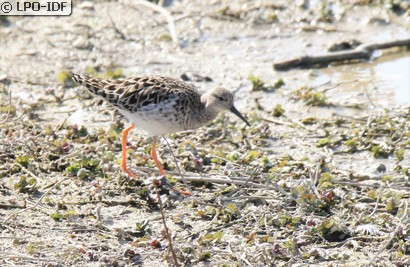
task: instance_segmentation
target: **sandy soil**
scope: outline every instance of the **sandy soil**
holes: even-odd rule
[[[110,76],[130,76],[143,73],[181,77],[186,76],[202,90],[221,85],[234,91],[238,109],[246,115],[253,126],[247,127],[233,115],[223,113],[212,124],[195,131],[176,134],[166,137],[189,184],[183,184],[167,143],[162,139],[159,150],[169,180],[178,187],[192,191],[193,197],[178,196],[163,187],[161,197],[179,264],[183,266],[410,266],[409,184],[410,172],[410,109],[407,101],[398,104],[390,91],[371,78],[365,76],[359,81],[349,78],[349,67],[273,72],[272,63],[302,55],[325,53],[331,44],[353,38],[363,43],[381,42],[408,37],[410,25],[408,4],[404,2],[394,6],[358,1],[333,1],[325,5],[320,1],[272,1],[176,1],[165,7],[175,24],[175,43],[165,16],[133,1],[76,1],[70,17],[6,17],[0,22],[0,266],[159,266],[174,265],[165,234],[157,199],[150,187],[150,180],[158,174],[148,154],[151,138],[139,130],[132,133],[130,143],[129,162],[144,180],[131,180],[118,169],[121,158],[121,131],[127,123],[107,105],[97,100],[67,79],[67,71]],[[394,57],[409,57],[409,52],[393,50]]]

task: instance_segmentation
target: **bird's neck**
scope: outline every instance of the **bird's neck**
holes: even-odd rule
[[[196,115],[197,115],[195,119],[196,119],[199,125],[202,126],[213,120],[217,116],[218,112],[219,111],[217,111],[208,105],[207,107],[207,99],[206,95],[202,95],[201,98],[201,103],[202,103],[201,107],[199,111]]]

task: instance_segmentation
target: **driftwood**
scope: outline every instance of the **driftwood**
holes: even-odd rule
[[[406,46],[410,47],[410,39],[405,39],[401,40],[397,40],[383,43],[377,43],[366,45],[362,45],[353,50],[343,51],[321,55],[313,56],[304,56],[281,62],[273,64],[274,70],[281,71],[285,71],[294,68],[309,68],[313,66],[317,66],[322,67],[326,66],[333,62],[349,61],[356,60],[369,60],[375,50],[391,48],[395,47]]]

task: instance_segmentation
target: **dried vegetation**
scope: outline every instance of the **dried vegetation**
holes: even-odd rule
[[[125,122],[115,114],[107,113],[108,106],[76,89],[63,68],[53,79],[55,87],[51,88],[46,84],[30,81],[17,82],[9,77],[0,77],[0,240],[0,265],[85,266],[148,266],[173,264],[158,205],[164,206],[168,226],[179,263],[188,266],[299,266],[316,264],[322,266],[408,266],[410,262],[409,184],[410,172],[410,108],[391,108],[373,111],[363,106],[361,115],[334,115],[323,118],[306,114],[301,118],[295,118],[282,106],[265,107],[255,102],[255,108],[243,111],[253,126],[248,127],[228,114],[222,114],[209,126],[193,131],[168,136],[169,148],[164,141],[159,149],[170,182],[193,193],[189,198],[168,191],[166,187],[161,188],[161,203],[158,202],[153,178],[157,175],[154,163],[149,156],[150,138],[137,132],[131,139],[128,159],[142,180],[131,180],[119,170],[122,131]],[[287,8],[279,4],[257,8],[250,6],[243,10],[228,5],[208,15],[213,19],[246,21],[254,23],[276,23],[281,11]],[[334,104],[325,93],[336,85],[321,90],[305,85],[283,95],[302,109],[316,107],[327,113],[330,107],[353,108],[359,107]],[[68,119],[75,111],[92,106],[103,116],[104,126],[71,124]],[[255,92],[271,94],[289,85],[281,79],[271,85],[255,75],[249,75],[248,87]],[[94,76],[116,78],[124,76],[122,67],[102,68],[96,64],[83,70]],[[41,97],[26,99],[10,90],[13,84],[22,90],[30,85]],[[323,7],[316,13],[320,21],[333,22],[332,13]],[[175,155],[183,175],[178,172],[170,148]],[[49,113],[55,113],[54,120],[45,119]]]

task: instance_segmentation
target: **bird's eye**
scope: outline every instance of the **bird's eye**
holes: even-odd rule
[[[221,101],[226,101],[224,97],[220,96],[217,96],[217,98]]]

